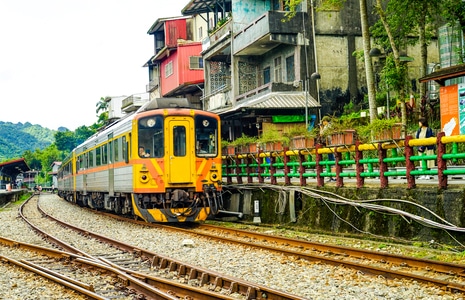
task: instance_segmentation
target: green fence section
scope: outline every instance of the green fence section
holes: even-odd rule
[[[422,139],[414,139],[409,136],[404,139],[375,143],[348,145],[340,145],[333,147],[324,147],[318,144],[314,148],[294,149],[285,148],[280,151],[260,151],[253,153],[237,153],[223,156],[223,176],[229,184],[235,177],[239,183],[245,178],[249,183],[257,180],[261,182],[269,177],[274,183],[277,178],[285,178],[287,184],[293,178],[299,178],[301,184],[305,186],[307,178],[316,178],[319,186],[323,185],[325,178],[333,177],[337,178],[337,185],[342,186],[344,178],[357,178],[359,186],[363,186],[363,178],[380,177],[381,186],[385,187],[389,178],[404,178],[410,187],[415,187],[415,176],[437,176],[437,180],[440,187],[447,187],[447,176],[465,175],[465,135],[445,137],[442,132],[437,137]],[[435,145],[435,154],[429,155],[423,155],[417,152],[418,146],[428,146]],[[428,161],[435,161],[435,167],[428,170]],[[335,161],[327,158],[332,155],[336,156]]]

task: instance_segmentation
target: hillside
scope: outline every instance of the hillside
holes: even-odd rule
[[[54,135],[56,131],[45,128],[39,125],[33,125],[27,121],[25,124],[19,123],[14,124],[10,122],[4,122],[0,121],[0,162],[7,160],[19,158],[27,150],[33,151],[36,149],[43,149],[45,148],[54,142]]]

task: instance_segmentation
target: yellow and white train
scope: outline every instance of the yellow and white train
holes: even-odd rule
[[[221,187],[221,171],[220,119],[218,115],[208,112],[189,108],[188,100],[181,98],[159,98],[151,101],[137,111],[113,123],[92,136],[73,150],[69,157],[63,162],[58,174],[58,193],[62,198],[80,205],[124,215],[136,216],[148,222],[192,222],[205,220],[209,215],[215,214],[222,208]]]

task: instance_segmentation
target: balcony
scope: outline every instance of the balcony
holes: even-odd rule
[[[155,78],[149,82],[150,83],[146,85],[146,92],[151,92],[156,89],[159,85],[159,77],[157,77]]]
[[[252,90],[237,96],[235,99],[236,102],[238,102],[246,100],[250,98],[254,98],[265,94],[276,92],[298,92],[302,90],[300,86],[295,86],[294,84],[290,84],[278,82],[272,82],[265,84],[256,88]]]
[[[207,60],[214,56],[219,56],[217,55],[224,56],[230,54],[230,38],[232,30],[231,29],[232,23],[229,19],[225,24],[211,32],[208,37],[202,40],[202,52],[204,52],[204,59]]]
[[[269,11],[258,18],[240,31],[234,34],[234,55],[261,55],[271,50],[281,44],[300,45],[304,45],[304,40],[302,35],[303,29],[303,17],[307,18],[307,13],[299,12],[291,19],[287,20],[285,12],[279,11]]]
[[[134,111],[141,107],[142,105],[148,101],[148,99],[147,98],[143,98],[139,95],[143,95],[144,94],[139,94],[137,95],[132,95],[124,99],[123,99],[122,103],[121,110],[127,113]]]

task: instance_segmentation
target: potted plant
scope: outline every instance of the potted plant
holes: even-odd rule
[[[257,152],[257,141],[256,137],[247,136],[243,132],[240,138],[235,139],[232,143],[235,147],[236,151],[236,153],[253,153]]]
[[[260,145],[264,151],[282,151],[284,146],[287,146],[289,143],[289,138],[276,129],[276,127],[269,127],[266,131],[265,130],[259,140]]]
[[[235,146],[230,142],[225,140],[221,140],[222,151],[222,155],[234,155],[235,153]]]
[[[348,118],[340,118],[342,119],[333,118],[331,121],[327,116],[322,119],[322,121],[328,120],[329,124],[327,129],[323,129],[320,133],[320,137],[324,143],[328,146],[332,146],[351,145],[355,144],[357,137],[357,132],[355,129],[356,127],[354,121]]]
[[[286,133],[290,141],[290,147],[293,149],[304,149],[313,148],[315,144],[315,138],[317,137],[318,133],[317,127],[309,131],[305,128],[305,125],[302,126],[296,126],[290,129],[290,131]]]
[[[405,138],[405,131],[404,127],[398,118],[392,118],[388,119],[375,119],[370,123],[366,125],[358,127],[358,130],[360,137],[363,142],[385,142],[399,140]]]

